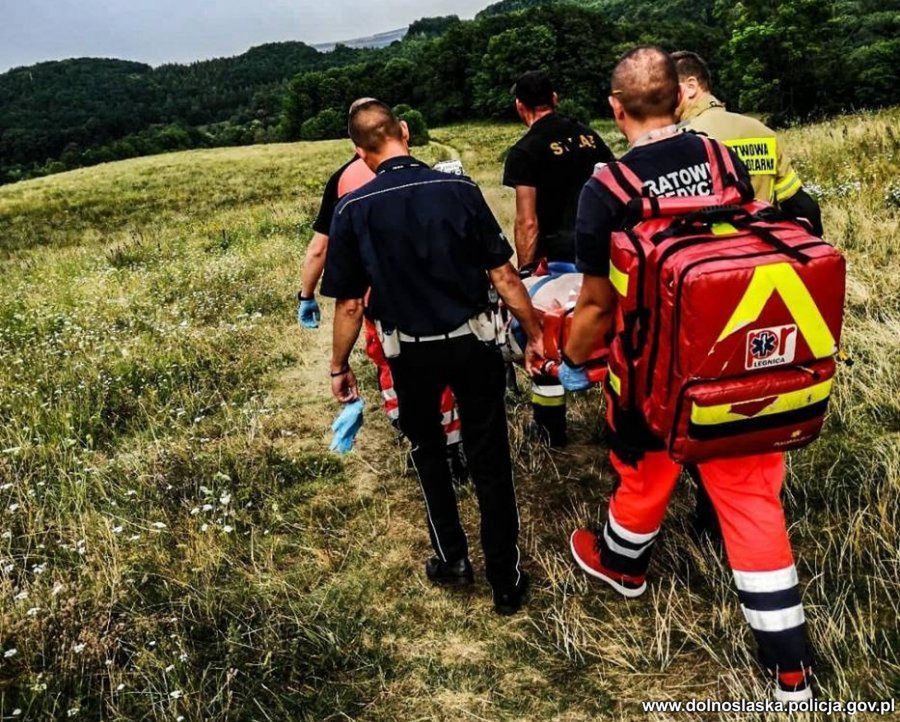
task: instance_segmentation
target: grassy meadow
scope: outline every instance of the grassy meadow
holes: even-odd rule
[[[346,142],[324,142],[187,152],[110,164],[0,188],[0,720],[534,720],[643,719],[641,699],[767,698],[727,566],[719,549],[695,544],[688,531],[693,495],[687,483],[677,493],[651,571],[651,588],[642,600],[625,601],[576,570],[568,552],[568,533],[575,524],[598,519],[614,480],[603,456],[600,396],[594,391],[572,404],[574,444],[560,453],[525,445],[526,397],[511,398],[512,436],[532,596],[526,611],[509,619],[494,616],[483,574],[472,594],[434,590],[424,580],[420,564],[429,553],[419,486],[406,474],[405,453],[379,409],[373,371],[359,351],[355,360],[368,402],[367,421],[356,451],[343,459],[327,453],[328,427],[336,412],[327,381],[330,308],[318,332],[301,332],[294,317],[301,258],[325,179],[349,155]],[[845,350],[855,363],[843,365],[825,437],[792,457],[786,499],[823,697],[848,700],[897,697],[900,685],[900,312],[898,234],[900,215],[900,109],[792,129],[784,135],[804,182],[822,199],[827,236],[848,255],[850,275]],[[429,162],[459,154],[507,229],[513,218],[512,193],[499,187],[502,152],[521,133],[518,126],[476,124],[441,129],[418,155]],[[478,517],[473,493],[463,494],[464,521],[474,537]]]

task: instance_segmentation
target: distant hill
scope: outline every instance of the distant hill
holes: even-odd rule
[[[354,39],[335,42],[323,43],[314,44],[312,47],[321,52],[332,52],[339,44],[353,49],[369,48],[383,48],[403,39],[407,32],[408,26],[402,28]]]
[[[111,59],[84,58],[47,62],[0,73],[0,182],[79,165],[201,145],[232,145],[275,139],[286,81],[300,72],[329,68],[356,61],[362,51],[342,46],[332,53],[323,53],[300,41],[261,45],[235,57],[213,59],[187,64],[168,64],[155,68],[141,63]]]

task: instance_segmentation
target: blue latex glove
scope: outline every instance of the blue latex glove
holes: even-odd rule
[[[560,383],[566,390],[575,392],[587,390],[592,385],[588,378],[587,372],[584,366],[572,367],[567,362],[563,362],[559,367],[558,374],[558,379]]]
[[[353,447],[356,436],[363,424],[363,413],[364,403],[362,399],[358,399],[345,405],[333,423],[331,429],[335,433],[329,449],[340,454],[348,453]]]
[[[313,329],[318,328],[321,317],[321,313],[314,296],[307,299],[299,298],[298,315],[298,322],[302,328]]]

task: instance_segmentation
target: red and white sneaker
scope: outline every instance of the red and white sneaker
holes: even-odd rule
[[[773,698],[777,701],[788,703],[793,702],[797,703],[812,700],[814,695],[811,687],[812,679],[812,669],[789,672],[782,672],[776,675],[776,685]]]
[[[604,567],[601,561],[597,535],[586,529],[575,529],[570,538],[570,546],[573,557],[580,567],[588,574],[604,581],[625,598],[634,598],[643,594],[647,587],[644,576],[631,576],[616,572]]]

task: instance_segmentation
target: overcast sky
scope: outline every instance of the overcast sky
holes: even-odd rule
[[[45,60],[78,57],[112,57],[143,61],[154,65],[238,54],[255,45],[274,41],[297,40],[313,43],[350,39],[399,28],[420,17],[447,14],[470,17],[493,0],[0,0],[0,71]]]

